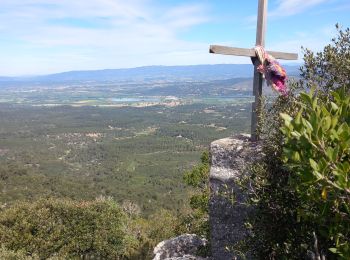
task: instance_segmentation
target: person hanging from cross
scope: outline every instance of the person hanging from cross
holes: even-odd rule
[[[245,56],[251,57],[254,67],[253,93],[255,97],[255,101],[252,105],[251,134],[251,140],[256,142],[259,138],[258,133],[258,109],[260,106],[260,102],[262,94],[262,87],[264,78],[262,74],[264,74],[267,81],[276,90],[283,95],[287,94],[287,91],[285,83],[286,79],[286,72],[275,59],[296,60],[298,59],[298,54],[294,53],[289,53],[270,51],[264,51],[265,41],[265,37],[267,14],[267,8],[268,0],[259,0],[258,7],[257,32],[256,33],[256,44],[255,48],[250,49],[230,47],[215,45],[211,45],[209,51],[211,53],[228,55]]]

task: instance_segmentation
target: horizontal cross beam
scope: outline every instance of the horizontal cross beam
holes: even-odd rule
[[[217,45],[211,45],[210,48],[209,52],[211,53],[218,54],[230,55],[241,56],[256,57],[255,50],[253,49],[239,48],[233,47],[229,47]],[[298,58],[298,54],[294,53],[277,52],[273,51],[266,51],[276,59],[291,60],[297,60]]]

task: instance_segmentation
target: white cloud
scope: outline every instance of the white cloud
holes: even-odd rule
[[[280,17],[289,16],[301,13],[305,11],[310,8],[325,2],[330,1],[328,0],[278,0],[277,7],[276,9],[272,10],[269,14],[270,16],[275,17]]]
[[[162,20],[164,21],[170,26],[175,29],[188,28],[188,27],[203,23],[209,21],[209,16],[205,15],[206,11],[206,7],[196,4],[198,5],[185,5],[173,8],[167,12],[162,16]]]
[[[209,21],[206,5],[190,4],[172,7],[168,9],[152,5],[152,0],[58,0],[1,0],[0,31],[0,54],[2,58],[0,62],[1,74],[51,73],[63,70],[129,67],[144,65],[163,64],[178,64],[201,63],[195,60],[199,51],[208,56],[208,43],[182,41],[178,38],[178,34],[196,25]],[[98,20],[103,22],[105,26],[84,26],[87,24],[93,24]],[[1,40],[1,35],[17,43],[14,45]],[[24,48],[31,50],[27,53],[21,54]]]
[[[168,6],[160,6],[161,1],[148,0],[0,0],[0,75],[33,74],[39,74],[81,69],[96,69],[130,67],[149,65],[162,65],[232,63],[250,63],[249,58],[208,54],[208,47],[215,42],[198,41],[181,39],[184,32],[188,33],[194,26],[213,21],[208,6],[200,2]],[[281,51],[300,51],[300,44],[313,49],[324,43],[320,39],[328,39],[330,28],[324,28],[315,33],[304,32],[305,34],[296,35],[291,32],[290,40],[280,41],[272,49],[278,51],[280,46],[284,46]],[[304,11],[326,0],[276,0],[278,5],[271,13],[276,16],[280,14],[289,15]],[[222,45],[239,46],[239,42],[232,43],[226,42],[216,42]]]

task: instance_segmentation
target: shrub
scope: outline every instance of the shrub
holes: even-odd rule
[[[252,229],[252,238],[249,242],[255,247],[255,256],[260,259],[304,259],[307,255],[316,257],[322,253],[330,259],[341,256],[347,257],[349,218],[346,207],[349,203],[347,192],[341,191],[333,186],[324,179],[316,181],[309,176],[315,176],[313,170],[323,168],[325,162],[313,143],[307,143],[298,131],[302,131],[305,123],[307,131],[315,131],[314,136],[324,141],[325,152],[333,155],[340,154],[336,147],[343,146],[344,139],[332,139],[340,130],[345,136],[339,138],[346,138],[346,126],[342,123],[347,122],[349,113],[347,109],[335,110],[347,103],[350,92],[349,70],[350,66],[350,29],[342,30],[337,26],[338,34],[324,50],[316,54],[306,48],[304,58],[305,63],[301,70],[302,79],[298,82],[288,82],[291,90],[287,96],[277,97],[272,104],[267,104],[261,115],[263,119],[260,128],[262,133],[264,158],[254,165],[252,178],[256,189],[251,195],[252,202],[257,210],[256,218],[252,218],[248,226]],[[337,158],[343,173],[342,178],[330,171],[324,173],[330,181],[336,183],[347,178],[346,170],[349,159],[347,154]],[[298,129],[288,132],[285,123],[291,125],[293,120],[300,120],[301,124]],[[299,93],[311,87],[316,88],[313,94]],[[330,127],[335,129],[330,133]],[[280,117],[281,112],[284,118]]]
[[[20,251],[15,252],[10,250],[9,250],[2,246],[0,249],[0,259],[11,260],[38,260],[40,259],[38,256],[34,255],[30,256],[25,253],[26,252]]]
[[[190,199],[190,204],[192,211],[188,214],[182,217],[182,224],[178,228],[178,233],[194,233],[209,239],[209,224],[208,220],[209,200],[209,175],[210,165],[209,152],[206,151],[202,153],[201,159],[201,163],[192,168],[190,171],[185,172],[184,177],[184,181],[187,185],[192,186],[195,190]]]
[[[305,52],[304,57],[304,65],[301,69],[301,75],[303,78],[305,83],[310,86],[315,85],[323,96],[328,97],[329,91],[334,90],[340,87],[345,87],[348,91],[350,87],[350,65],[349,67],[350,59],[350,30],[348,27],[343,31],[337,23],[336,28],[339,34],[334,38],[333,38],[331,43],[324,47],[323,52],[314,53],[308,49],[304,49]]]
[[[128,251],[127,255],[127,259],[133,259],[137,260],[142,259],[153,259],[153,249],[158,243],[162,241],[178,235],[175,231],[176,227],[178,224],[178,220],[174,214],[174,213],[167,210],[162,209],[149,216],[147,219],[138,217],[137,216],[133,218],[129,221],[128,231],[132,236],[136,238],[133,242],[134,242]]]
[[[296,191],[300,204],[297,210],[299,219],[313,224],[315,234],[318,238],[321,248],[326,249],[331,247],[331,251],[346,259],[350,259],[350,150],[350,98],[343,89],[330,92],[331,101],[326,102],[313,95],[313,90],[308,94],[300,93],[301,100],[298,104],[300,109],[295,117],[281,113],[284,123],[281,129],[284,136],[283,160],[293,173],[288,183]]]
[[[292,172],[284,166],[282,159],[282,147],[283,137],[282,133],[279,129],[283,121],[279,116],[279,111],[293,115],[295,106],[293,105],[294,95],[292,90],[287,97],[278,97],[272,105],[265,110],[264,119],[264,124],[262,128],[263,140],[262,145],[264,156],[252,166],[252,173],[251,178],[254,188],[250,195],[252,203],[256,209],[255,213],[247,225],[252,230],[250,239],[244,243],[254,250],[250,250],[257,259],[302,259],[306,256],[307,244],[310,240],[305,231],[308,227],[307,224],[301,225],[298,223],[295,208],[299,207],[300,202],[294,190],[288,183]]]
[[[19,251],[26,252],[27,255],[33,255],[37,254],[40,258],[47,258],[56,256],[69,258],[90,257],[99,257],[113,259],[119,259],[124,253],[127,246],[127,237],[124,231],[125,216],[119,207],[111,199],[100,199],[93,201],[75,201],[63,199],[42,199],[33,203],[25,202],[20,202],[9,208],[0,212],[0,243],[7,249],[15,252]]]

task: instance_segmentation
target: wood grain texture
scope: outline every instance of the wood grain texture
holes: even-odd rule
[[[265,38],[267,14],[267,10],[268,0],[259,0],[258,7],[257,27],[256,36],[256,45],[265,46]]]
[[[253,95],[255,96],[255,100],[252,105],[251,129],[251,137],[252,141],[256,141],[259,140],[259,136],[257,131],[258,129],[258,125],[260,117],[261,111],[259,111],[261,108],[262,87],[263,85],[264,79],[261,73],[258,72],[257,68],[260,63],[257,57],[252,59],[254,65],[254,69],[253,88]]]
[[[264,80],[261,73],[258,72],[257,68],[260,63],[257,57],[252,59],[254,66],[253,91],[255,97],[255,101],[252,105],[251,132],[251,137],[252,141],[257,141],[259,138],[258,128],[259,118],[261,105],[262,87]],[[260,45],[264,47],[265,45],[265,37],[267,17],[267,8],[268,0],[259,0],[258,5],[258,11],[256,35],[256,46]],[[254,53],[254,58],[255,56],[255,52],[253,49]],[[273,53],[267,52],[271,55]],[[277,58],[274,54],[273,56]]]
[[[211,45],[209,51],[210,53],[228,55],[240,56],[255,57],[255,53],[254,49],[240,48],[234,47],[230,47],[218,45]],[[266,51],[276,59],[291,60],[297,60],[298,58],[298,54],[296,53],[279,52],[273,51]]]

